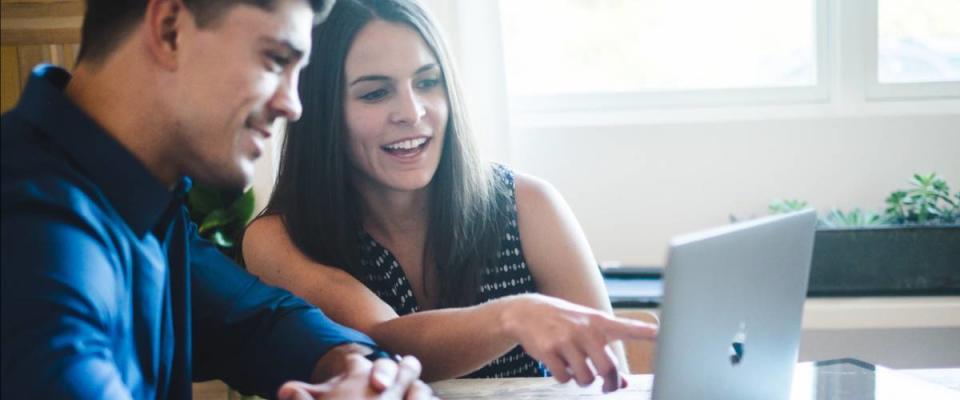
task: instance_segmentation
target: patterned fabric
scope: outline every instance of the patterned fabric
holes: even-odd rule
[[[494,165],[494,179],[500,179],[509,192],[505,202],[501,206],[507,208],[509,220],[506,233],[501,242],[501,251],[497,256],[497,262],[483,271],[481,277],[479,303],[510,295],[535,292],[536,288],[523,256],[518,227],[514,177],[512,171],[500,165]],[[401,316],[416,312],[420,310],[406,276],[398,262],[391,252],[372,238],[369,234],[363,233],[360,240],[361,254],[361,266],[366,272],[360,277],[364,284],[395,310]],[[550,375],[543,365],[528,355],[521,347],[517,347],[464,378],[542,377]]]

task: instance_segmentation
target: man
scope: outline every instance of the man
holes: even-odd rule
[[[361,355],[381,353],[367,336],[340,326],[287,292],[264,285],[222,256],[212,245],[199,239],[182,206],[191,178],[226,187],[242,187],[252,179],[253,165],[276,119],[296,120],[301,113],[296,80],[309,55],[312,26],[330,9],[332,0],[89,0],[80,52],[73,77],[57,67],[42,66],[33,71],[16,108],[2,117],[2,394],[1,398],[190,398],[192,380],[221,379],[242,391],[268,397],[297,398],[430,397],[429,389],[417,379],[420,364],[409,356],[397,364],[382,358],[372,364]],[[317,386],[288,380],[323,382]]]

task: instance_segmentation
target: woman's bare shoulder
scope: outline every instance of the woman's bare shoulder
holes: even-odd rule
[[[514,172],[514,177],[517,207],[522,220],[524,214],[530,214],[527,210],[532,211],[544,208],[554,209],[561,205],[563,200],[558,191],[547,181],[529,174],[518,172]]]

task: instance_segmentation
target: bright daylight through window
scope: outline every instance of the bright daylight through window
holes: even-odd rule
[[[720,89],[806,87],[818,84],[815,0],[507,0],[500,2],[508,89],[511,96],[528,96],[597,93],[618,93]]]
[[[879,0],[878,19],[878,56],[877,75],[880,83],[902,83],[925,82],[960,81],[960,0]]]

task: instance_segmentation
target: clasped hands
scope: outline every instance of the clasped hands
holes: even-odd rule
[[[418,379],[421,371],[421,364],[415,357],[409,356],[403,357],[398,363],[385,357],[371,362],[357,352],[342,355],[343,364],[342,373],[322,383],[314,384],[296,381],[287,382],[278,390],[277,398],[281,400],[357,399],[408,400],[420,400],[435,399],[430,388],[422,381]]]

